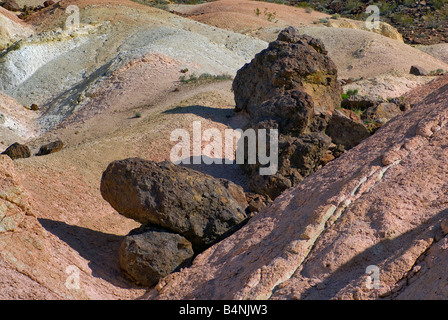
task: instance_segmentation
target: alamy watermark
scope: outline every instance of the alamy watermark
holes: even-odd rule
[[[65,273],[69,275],[66,279],[65,283],[65,287],[70,290],[79,290],[80,288],[80,269],[76,266],[74,265],[70,265],[65,269]]]
[[[278,129],[269,129],[269,133],[264,129],[255,130],[253,129],[248,129],[244,131],[241,129],[224,129],[224,137],[219,129],[215,128],[207,129],[202,132],[202,128],[201,121],[194,121],[192,143],[190,133],[184,129],[176,129],[171,132],[170,141],[179,141],[171,150],[170,155],[170,160],[175,164],[199,164],[203,163],[208,164],[232,164],[236,162],[238,164],[254,164],[258,163],[262,166],[259,170],[259,175],[272,175],[276,173],[278,169]],[[269,136],[269,146],[266,144]],[[206,142],[205,146],[202,142]]]
[[[79,7],[75,5],[69,5],[66,9],[66,13],[70,15],[66,18],[65,27],[67,29],[74,28],[78,28],[80,24],[80,20]]]
[[[368,290],[369,289],[379,289],[380,287],[380,270],[378,266],[374,265],[369,265],[366,269],[365,274],[369,275],[368,276],[365,283]]]
[[[380,27],[380,10],[378,6],[374,5],[369,5],[366,9],[365,13],[370,14],[372,14],[366,19],[365,24],[366,28],[370,30],[375,29],[379,29]]]

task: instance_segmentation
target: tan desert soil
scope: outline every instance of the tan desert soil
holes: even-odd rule
[[[444,43],[439,44],[430,45],[424,46],[422,45],[414,46],[418,49],[446,63],[448,63],[448,44]]]
[[[360,23],[354,20],[350,28],[344,28],[328,27],[316,22],[323,18],[329,19],[329,16],[315,11],[308,13],[306,9],[277,4],[255,1],[222,0],[198,5],[174,5],[170,7],[174,11],[182,13],[195,20],[215,26],[254,36],[267,41],[272,41],[276,39],[278,33],[286,26],[292,25],[298,28],[304,33],[317,38],[323,41],[330,56],[338,67],[338,74],[340,78],[369,78],[393,71],[409,73],[410,68],[413,64],[420,65],[430,71],[438,68],[447,69],[448,64],[403,43],[375,33],[355,28]],[[276,22],[269,22],[263,13],[266,7],[268,12],[275,12]],[[260,9],[261,13],[258,17],[255,13],[256,8]]]
[[[307,12],[302,8],[297,8],[285,5],[275,4],[267,2],[242,0],[222,0],[196,5],[170,5],[170,10],[183,14],[194,20],[221,28],[228,29],[242,33],[252,33],[259,29],[266,27],[274,27],[281,28],[288,25],[300,26],[309,25],[322,19],[329,18],[330,15],[315,11]],[[255,14],[258,8],[259,14]],[[269,12],[273,15],[268,16]]]
[[[0,6],[0,49],[3,50],[9,45],[20,39],[25,38],[33,34],[34,34],[34,29],[30,26],[25,23],[21,20],[13,13],[7,10]]]
[[[217,128],[222,132],[226,129],[243,127],[245,118],[233,115],[234,102],[231,81],[202,81],[186,84],[179,82],[181,68],[188,68],[187,77],[195,70],[210,71],[200,67],[201,61],[183,59],[177,42],[172,44],[162,36],[162,52],[138,52],[87,90],[75,91],[81,107],[57,126],[37,138],[32,138],[38,128],[35,120],[47,110],[42,109],[36,112],[29,111],[15,99],[4,94],[0,94],[0,112],[15,124],[13,131],[1,125],[2,150],[15,140],[29,143],[34,155],[42,144],[60,138],[65,144],[63,151],[43,157],[34,156],[14,161],[14,170],[5,174],[17,177],[17,186],[24,190],[32,208],[16,229],[0,234],[0,299],[135,299],[144,296],[149,289],[135,286],[122,276],[118,264],[118,247],[123,237],[139,224],[119,215],[101,197],[99,187],[102,173],[111,161],[137,156],[156,161],[167,160],[175,141],[170,141],[170,132],[181,127],[191,133],[193,121],[201,121],[202,129]],[[302,191],[292,190],[282,197],[285,202],[278,203],[255,220],[245,231],[226,241],[197,259],[193,268],[167,278],[168,285],[158,298],[168,298],[193,295],[220,297],[219,289],[205,293],[201,290],[213,288],[212,277],[240,280],[241,273],[252,277],[251,270],[256,270],[251,281],[235,284],[235,297],[240,297],[237,288],[247,284],[257,286],[259,275],[267,275],[267,281],[257,287],[262,291],[270,286],[269,277],[275,273],[256,271],[258,267],[269,264],[278,247],[285,245],[281,237],[292,235],[291,239],[302,231],[299,223],[275,230],[281,218],[291,215],[296,219],[296,207],[299,202],[314,197],[317,203],[331,185],[333,173],[328,169],[320,181],[305,184]],[[115,0],[62,0],[61,9],[73,3],[81,7],[81,19],[99,35],[115,32],[107,45],[87,47],[86,69],[91,71],[107,62],[111,54],[120,50],[130,31],[135,32],[133,44],[141,45],[145,40],[139,39],[141,29],[136,27],[142,22],[164,32],[169,28],[173,34],[191,32],[188,39],[207,37],[211,43],[220,43],[237,53],[241,60],[233,59],[233,64],[224,65],[216,51],[204,50],[210,66],[215,66],[217,70],[235,70],[246,55],[265,42],[235,34],[129,1]],[[395,84],[393,88],[385,88],[382,92],[405,92],[404,84],[380,74],[398,67],[405,70],[411,62],[420,63],[431,71],[441,64],[415,49],[411,50],[374,34],[359,30],[349,31],[358,42],[343,41],[344,32],[321,26],[315,30],[325,39],[342,69],[340,76],[378,76],[378,82]],[[56,88],[47,84],[66,81],[61,67],[79,72],[78,56],[72,55],[72,64],[62,61],[46,64],[28,84],[38,93],[45,90],[56,95]],[[26,23],[38,32],[58,27],[66,18],[64,10],[49,7],[37,13]],[[296,13],[311,18],[319,15],[272,4],[248,1],[239,13],[250,15],[257,6],[262,10],[265,6],[292,22]],[[244,186],[245,179],[238,167],[210,166],[202,165],[194,168],[219,177],[225,177]],[[250,27],[259,23],[268,28],[254,31],[272,37],[280,24],[254,17],[237,28]],[[408,94],[411,101],[419,101],[441,86],[441,78]],[[71,272],[79,269],[80,281],[78,290],[67,285]],[[375,47],[365,46],[367,55],[360,59],[352,57],[352,52],[374,40]],[[404,75],[406,90],[425,81]],[[357,174],[355,163],[345,169],[348,177]],[[251,265],[247,274],[243,272],[240,261]],[[215,13],[209,15],[220,24],[226,22]],[[402,52],[407,61],[396,60],[395,55]],[[398,137],[388,135],[382,138],[392,142]],[[348,250],[340,259],[348,258],[353,251]],[[329,197],[334,195],[339,185],[334,185]],[[337,50],[347,50],[345,55],[337,55]],[[197,280],[196,289],[189,285]],[[364,158],[367,170],[371,164]],[[431,253],[442,249],[434,246]],[[211,270],[203,267],[210,262]],[[146,36],[153,34],[144,28]],[[50,80],[46,75],[58,75]],[[347,180],[350,185],[359,180]],[[394,225],[396,221],[391,218],[388,222]],[[402,225],[401,233],[409,225]],[[297,267],[296,260],[289,266]],[[230,3],[218,1],[215,5]],[[270,241],[278,245],[269,247]],[[284,296],[296,296],[296,292]],[[354,68],[346,70],[351,63]],[[1,168],[10,167],[1,163]],[[227,262],[229,269],[222,267]]]
[[[35,122],[39,114],[39,112],[28,110],[14,99],[0,92],[0,147],[2,150],[16,142],[22,143],[38,136],[39,130]]]
[[[384,99],[399,97],[408,93],[413,89],[439,78],[438,76],[417,76],[401,71],[395,71],[395,70],[377,76],[357,81],[350,84],[344,85],[344,92],[351,90],[358,90],[358,94],[364,96],[368,96],[374,99],[381,97]]]

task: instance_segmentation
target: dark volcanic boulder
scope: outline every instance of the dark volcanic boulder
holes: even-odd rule
[[[258,109],[261,104],[272,98],[284,95],[287,91],[294,90],[304,91],[312,97],[316,111],[324,113],[328,110],[332,110],[340,106],[342,89],[337,79],[337,67],[327,54],[325,47],[321,41],[306,35],[300,35],[295,28],[289,27],[281,32],[276,41],[270,43],[268,48],[258,53],[250,63],[246,64],[238,71],[233,83],[233,90],[235,95],[236,111],[245,111],[252,115],[254,111]]]
[[[228,181],[223,181],[185,167],[177,166],[168,161],[158,163],[136,158],[112,162],[103,174],[100,188],[103,198],[110,203],[113,208],[126,217],[133,219],[143,224],[150,224],[167,229],[183,236],[191,242],[195,251],[200,251],[220,240],[224,235],[244,222],[247,217],[245,211],[248,202],[242,204],[240,199],[245,199],[243,189]],[[236,193],[242,193],[239,198]]]
[[[279,129],[279,134],[290,134],[297,136],[303,133],[310,125],[314,116],[314,103],[312,97],[305,92],[297,90],[291,90],[283,95],[277,96],[261,104],[258,108],[254,108],[251,114],[251,123],[255,124],[267,121],[275,123],[275,127]]]
[[[7,155],[13,160],[21,158],[27,158],[31,156],[31,153],[29,147],[25,145],[23,145],[19,143],[14,143],[5,150],[5,151],[1,153]]]
[[[120,267],[124,274],[136,283],[145,286],[154,286],[160,279],[181,268],[189,265],[194,254],[191,243],[185,238],[180,235],[159,228],[146,226],[131,231],[124,239],[119,250],[119,259]]]
[[[251,191],[265,195],[273,199],[286,189],[300,182],[307,176],[317,170],[332,140],[325,133],[332,111],[340,107],[342,90],[337,78],[337,68],[328,55],[322,42],[307,35],[300,35],[296,29],[289,27],[281,32],[276,41],[269,44],[268,48],[257,54],[251,62],[245,65],[238,71],[233,83],[236,104],[235,111],[248,113],[249,125],[244,129],[254,129],[257,135],[265,132],[258,129],[265,129],[268,135],[266,149],[270,151],[271,128],[278,130],[278,170],[270,175],[259,175],[260,163],[253,164],[246,161],[241,166],[249,175],[249,184]],[[244,142],[244,149],[246,155],[249,142]]]
[[[278,171],[272,175],[259,175],[260,164],[242,166],[249,175],[249,186],[252,191],[256,193],[268,196],[270,199],[274,199],[278,196],[285,190],[303,181],[303,179],[317,170],[323,157],[331,144],[331,139],[323,133],[311,133],[296,137],[285,135],[279,137]]]

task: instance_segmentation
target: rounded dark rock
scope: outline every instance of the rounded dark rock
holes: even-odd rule
[[[247,218],[245,211],[247,204],[240,201],[245,196],[242,188],[230,182],[225,183],[221,180],[185,167],[178,166],[168,161],[158,163],[138,158],[131,158],[112,162],[103,173],[100,189],[103,197],[116,210],[121,214],[144,224],[150,224],[167,229],[183,236],[192,242],[195,251],[201,251],[218,241],[231,230],[240,226]],[[235,195],[241,193],[240,198]]]
[[[180,235],[159,228],[146,226],[131,231],[122,241],[119,251],[119,259],[120,267],[123,273],[134,282],[140,285],[151,287],[157,284],[160,279],[181,268],[189,265],[194,254],[191,243],[185,238]]]
[[[1,153],[7,155],[13,160],[21,158],[27,158],[31,156],[31,152],[28,146],[19,143],[15,143],[10,146],[3,152]]]

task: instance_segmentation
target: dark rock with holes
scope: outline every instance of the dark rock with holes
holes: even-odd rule
[[[235,95],[236,111],[245,111],[252,115],[266,100],[285,95],[288,91],[295,90],[302,91],[310,95],[313,99],[315,111],[319,113],[325,113],[340,106],[342,89],[337,79],[337,67],[328,55],[323,43],[319,40],[306,35],[301,35],[297,29],[290,27],[281,32],[276,41],[270,43],[268,48],[258,53],[250,63],[246,64],[238,71],[233,83],[233,90]]]
[[[137,158],[131,158],[112,162],[103,173],[100,189],[104,199],[110,203],[113,208],[126,217],[136,220],[144,225],[149,224],[163,228],[182,235],[192,243],[195,252],[199,252],[220,240],[225,236],[241,226],[247,218],[245,211],[247,205],[243,189],[229,181],[220,180],[191,169],[175,165],[168,161],[158,163]]]
[[[278,170],[272,174],[261,175],[259,169],[263,166],[258,162],[254,164],[247,161],[240,165],[249,175],[249,186],[252,192],[265,195],[272,199],[288,188],[295,185],[319,168],[321,158],[325,155],[331,141],[324,133],[333,110],[340,107],[342,90],[341,86],[337,79],[337,68],[329,56],[322,42],[309,36],[299,34],[297,29],[290,27],[280,32],[276,41],[270,43],[268,48],[257,54],[251,62],[245,65],[238,71],[233,83],[236,104],[235,111],[247,113],[249,117],[249,124],[246,129],[256,130],[257,140],[260,128],[267,131],[267,155],[271,152],[269,144],[273,129],[278,130]],[[247,155],[249,142],[244,142],[244,150]]]
[[[304,134],[299,137],[284,135],[280,135],[278,141],[278,169],[274,174],[268,175],[260,175],[260,164],[245,164],[242,168],[248,173],[249,179],[249,188],[255,193],[261,194],[273,199],[277,197],[285,190],[303,181],[304,178],[315,172],[320,166],[321,159],[325,154],[331,143],[331,139],[322,132]]]

